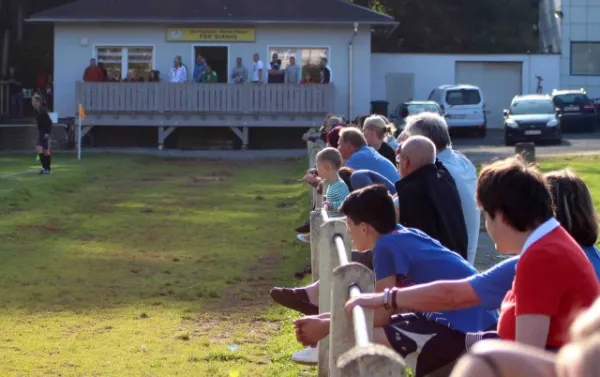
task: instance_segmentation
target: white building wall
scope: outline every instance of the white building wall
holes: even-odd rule
[[[561,10],[563,14],[561,25],[562,31],[562,44],[561,48],[562,52],[561,67],[561,87],[568,89],[576,89],[583,88],[587,90],[588,94],[591,98],[600,98],[600,75],[595,76],[575,75],[571,75],[571,42],[581,42],[585,41],[600,42],[600,0],[562,0]]]
[[[166,25],[129,25],[56,24],[55,29],[54,67],[55,93],[55,107],[60,116],[69,116],[76,113],[75,83],[81,80],[83,72],[90,59],[95,56],[95,45],[112,46],[143,45],[154,47],[154,68],[161,72],[161,78],[166,79],[174,57],[180,55],[190,71],[194,64],[193,47],[201,43],[185,42],[166,42]],[[265,63],[269,62],[268,47],[329,47],[329,62],[332,72],[334,88],[334,113],[348,115],[349,104],[348,94],[349,51],[348,46],[354,33],[353,25],[323,27],[260,25],[255,27],[255,42],[247,43],[225,43],[229,48],[229,71],[235,65],[235,57],[242,57],[246,66],[251,73],[253,53],[258,52]],[[370,97],[370,83],[371,59],[367,58],[370,54],[370,27],[360,27],[354,42],[354,114],[368,113]],[[82,46],[82,39],[87,40],[87,45]]]
[[[425,100],[434,88],[446,84],[456,84],[455,72],[456,62],[522,62],[522,94],[535,93],[537,88],[536,76],[543,76],[543,91],[547,92],[560,87],[560,55],[462,55],[440,54],[388,54],[376,53],[371,56],[371,100],[386,100],[386,76],[391,73],[406,73],[414,75],[414,90],[412,98],[416,100]]]

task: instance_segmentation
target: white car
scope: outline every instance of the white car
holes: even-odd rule
[[[479,87],[471,85],[443,85],[433,90],[430,94],[428,99],[437,103],[444,112],[449,128],[473,129],[481,137],[486,137],[487,119],[485,109],[485,103],[483,94]]]

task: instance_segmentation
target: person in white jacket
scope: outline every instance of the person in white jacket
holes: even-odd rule
[[[455,181],[460,198],[468,236],[468,249],[467,253],[469,263],[474,265],[477,251],[480,228],[481,216],[476,201],[476,195],[477,173],[476,169],[472,162],[463,154],[453,149],[449,133],[447,124],[444,118],[438,114],[432,113],[421,113],[407,118],[404,133],[409,137],[419,135],[427,137],[435,144],[437,152],[437,158],[446,168]]]
[[[187,72],[187,68],[183,65],[181,56],[176,56],[174,60],[174,64],[171,68],[169,74],[169,83],[186,83],[188,76]]]

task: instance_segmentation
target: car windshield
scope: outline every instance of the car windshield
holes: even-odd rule
[[[537,114],[551,114],[556,111],[554,106],[550,100],[528,100],[526,101],[519,101],[513,103],[510,109],[510,113],[514,115]]]
[[[480,103],[481,99],[479,91],[475,89],[461,89],[457,90],[451,90],[447,91],[446,96],[446,103],[451,106],[462,105],[476,105]]]
[[[440,111],[439,107],[435,104],[408,104],[407,109],[408,107],[408,113],[411,115],[420,114],[418,113],[428,112],[439,113]]]
[[[558,95],[554,97],[554,102],[556,106],[575,105],[580,105],[578,106],[589,104],[589,99],[586,94],[582,93],[571,93],[567,94]]]

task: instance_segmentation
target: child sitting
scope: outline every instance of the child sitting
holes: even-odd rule
[[[338,210],[345,198],[350,194],[350,190],[348,186],[340,176],[340,171],[343,162],[340,152],[334,148],[329,147],[322,150],[317,154],[316,159],[317,172],[318,176],[327,187],[324,198],[323,207],[327,210],[329,217],[342,217]],[[298,234],[297,239],[302,242],[306,243],[310,242],[309,234]]]

